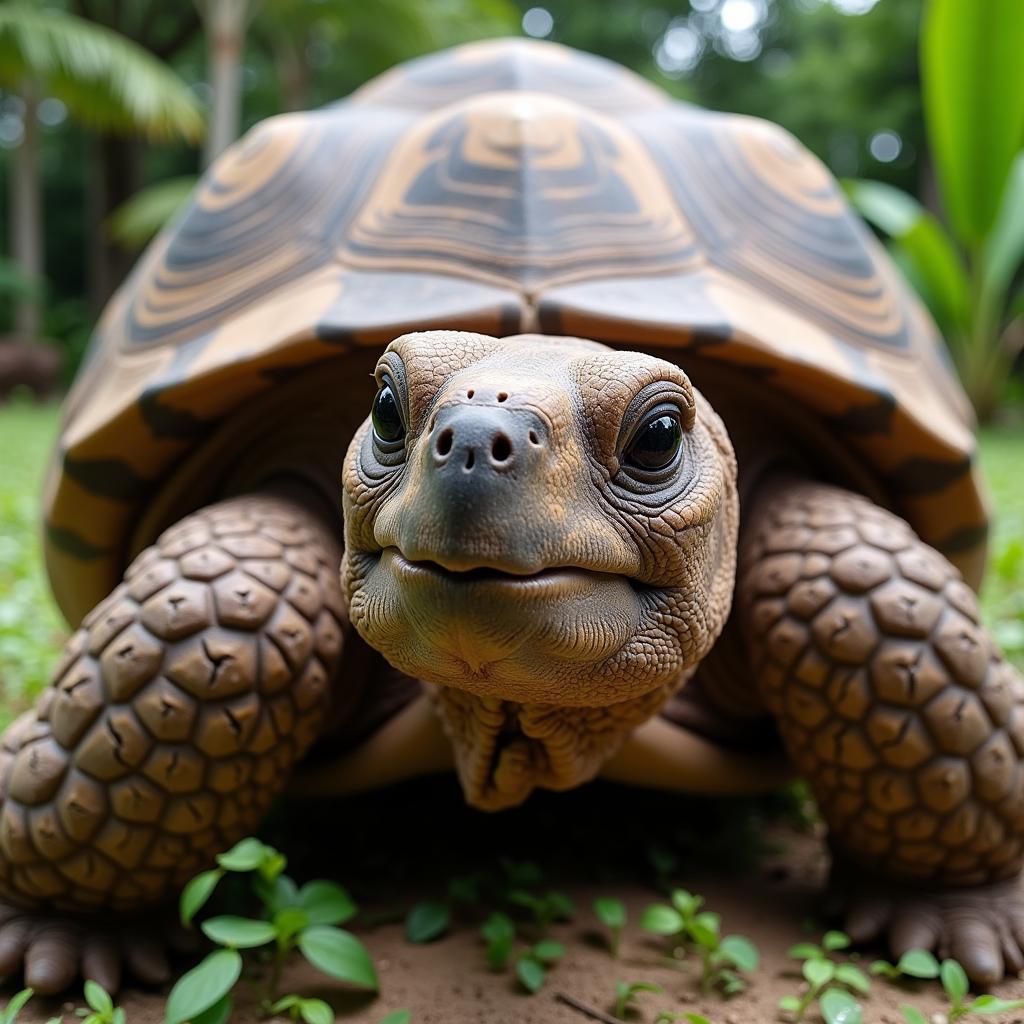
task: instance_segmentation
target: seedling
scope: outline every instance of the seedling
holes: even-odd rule
[[[655,983],[639,981],[629,982],[620,980],[616,982],[615,1016],[624,1020],[628,1014],[640,1011],[638,996],[645,992],[659,994],[663,993],[663,989]]]
[[[271,967],[265,991],[264,1008],[269,1010],[281,1001],[278,991],[282,967],[296,947],[314,967],[328,975],[363,989],[378,991],[378,979],[368,952],[356,937],[336,926],[350,920],[358,910],[342,886],[324,880],[309,882],[301,888],[284,873],[285,856],[254,838],[244,839],[231,850],[217,858],[218,867],[197,876],[185,887],[179,903],[182,922],[188,925],[209,899],[226,873],[252,874],[253,888],[263,907],[264,918],[245,918],[227,915],[207,919],[200,928],[219,948],[179,979],[168,996],[164,1024],[221,1024],[231,1015],[231,992],[242,971],[243,962],[240,950],[273,947]],[[284,997],[293,1000],[286,1006],[309,1024],[321,1024],[322,1012],[308,1006],[319,1001]],[[303,1014],[303,1008],[320,1017],[315,1023]]]
[[[969,982],[963,967],[955,960],[947,959],[942,962],[939,971],[940,981],[950,1003],[946,1013],[947,1020],[952,1024],[973,1013],[985,1015],[1008,1012],[1024,1007],[1024,1000],[1004,1000],[991,995],[982,995],[968,1001]],[[920,1011],[913,1007],[904,1004],[901,1008],[906,1024],[927,1024],[926,1018]]]
[[[485,954],[488,965],[494,971],[501,971],[505,969],[512,952],[516,933],[515,923],[505,914],[497,910],[489,916],[481,928],[481,933],[486,943]]]
[[[684,1022],[684,1024],[710,1024],[709,1019],[699,1013],[691,1012],[675,1013],[671,1011],[662,1010],[656,1015],[654,1024],[679,1024],[679,1022]]]
[[[565,948],[561,943],[548,939],[543,939],[537,943],[516,962],[516,974],[523,987],[532,994],[538,992],[545,982],[548,968],[558,962],[565,955]]]
[[[940,965],[932,953],[923,949],[912,949],[905,952],[895,964],[882,960],[876,960],[870,966],[869,970],[872,975],[882,976],[891,981],[899,981],[905,979],[931,979],[939,977]]]
[[[92,980],[86,980],[84,986],[84,995],[88,1008],[80,1008],[75,1011],[76,1015],[82,1018],[82,1024],[126,1024],[126,1015],[123,1009],[115,1006],[111,997],[100,984]]]
[[[394,1011],[381,1020],[380,1024],[411,1024],[412,1017],[410,1011],[405,1009]]]
[[[289,995],[280,999],[269,1007],[268,1012],[272,1014],[282,1013],[287,1011],[294,1022],[302,1021],[306,1024],[334,1024],[335,1020],[334,1012],[324,1000],[303,998],[296,995]]]
[[[641,926],[647,930],[670,938],[672,955],[678,956],[689,946],[695,948],[700,955],[702,964],[701,987],[704,991],[717,987],[728,997],[746,988],[746,983],[739,972],[750,972],[756,969],[759,958],[757,949],[748,938],[738,935],[720,936],[720,915],[707,911],[700,911],[704,899],[681,889],[675,889],[670,896],[672,905],[656,904],[648,907],[641,920]]]
[[[406,934],[409,941],[418,944],[429,942],[443,935],[450,926],[452,918],[452,909],[447,903],[436,901],[428,901],[415,905],[406,918]]]
[[[613,898],[602,897],[594,900],[593,909],[598,918],[608,930],[609,934],[608,942],[610,951],[613,957],[618,957],[622,932],[627,922],[627,912],[625,906],[621,900]]]
[[[852,1024],[860,1019],[860,1007],[849,993],[865,995],[870,991],[870,980],[857,966],[847,963],[837,963],[831,959],[830,954],[850,946],[850,938],[842,932],[828,931],[823,936],[820,944],[802,943],[792,946],[788,953],[790,957],[802,961],[801,972],[808,986],[801,996],[786,996],[779,1000],[779,1008],[794,1021],[801,1021],[809,1007],[818,999],[822,1013],[828,1023]]]
[[[509,892],[507,898],[510,903],[526,908],[533,917],[539,935],[543,936],[554,921],[570,921],[575,913],[575,906],[565,893],[550,891],[543,896],[539,896],[525,890],[517,889]]]

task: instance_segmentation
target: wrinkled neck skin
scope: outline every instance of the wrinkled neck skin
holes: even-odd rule
[[[380,359],[374,413],[351,442],[344,469],[345,556],[341,570],[351,621],[362,637],[397,669],[422,681],[453,748],[459,779],[469,804],[493,811],[519,804],[536,788],[566,790],[593,779],[633,730],[659,712],[713,646],[728,616],[733,591],[739,513],[734,455],[720,419],[677,367],[648,355],[610,350],[593,342],[532,336],[497,339],[459,332],[427,332],[396,339]]]

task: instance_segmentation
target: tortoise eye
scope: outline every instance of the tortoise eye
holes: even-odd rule
[[[658,471],[668,468],[677,457],[681,447],[683,434],[682,426],[678,413],[661,409],[654,412],[638,429],[634,434],[623,454],[626,462],[635,467],[648,471]]]
[[[386,446],[393,445],[402,440],[405,434],[405,429],[398,400],[390,381],[386,381],[374,397],[371,413],[371,420],[374,432],[379,441]]]

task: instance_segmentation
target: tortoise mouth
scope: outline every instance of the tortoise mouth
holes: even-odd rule
[[[552,566],[534,570],[523,568],[501,568],[494,566],[482,565],[459,568],[447,566],[436,560],[426,558],[412,559],[407,557],[396,547],[388,547],[382,553],[382,558],[389,559],[397,576],[412,579],[418,576],[430,578],[457,586],[476,584],[490,584],[516,589],[546,589],[553,585],[567,583],[571,577],[583,574],[596,577],[613,575],[575,566]]]

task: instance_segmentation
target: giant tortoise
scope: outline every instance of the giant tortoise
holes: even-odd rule
[[[720,794],[765,788],[796,772],[809,782],[826,820],[853,938],[951,950],[981,982],[1024,967],[1024,906],[1017,892],[1024,837],[1024,686],[981,625],[975,596],[986,550],[987,506],[975,467],[971,415],[932,322],[819,162],[776,125],[685,106],[609,62],[543,42],[498,41],[470,45],[395,68],[335,106],[266,120],[216,162],[185,211],[154,243],[107,309],[68,401],[45,492],[46,559],[58,603],[77,628],[38,706],[7,729],[0,752],[0,974],[23,969],[36,990],[57,991],[81,971],[116,987],[123,959],[144,980],[167,975],[162,947],[132,929],[259,820],[287,785],[323,797],[453,768],[468,802],[491,811],[522,803],[535,788],[565,790],[600,776],[637,785]]]

